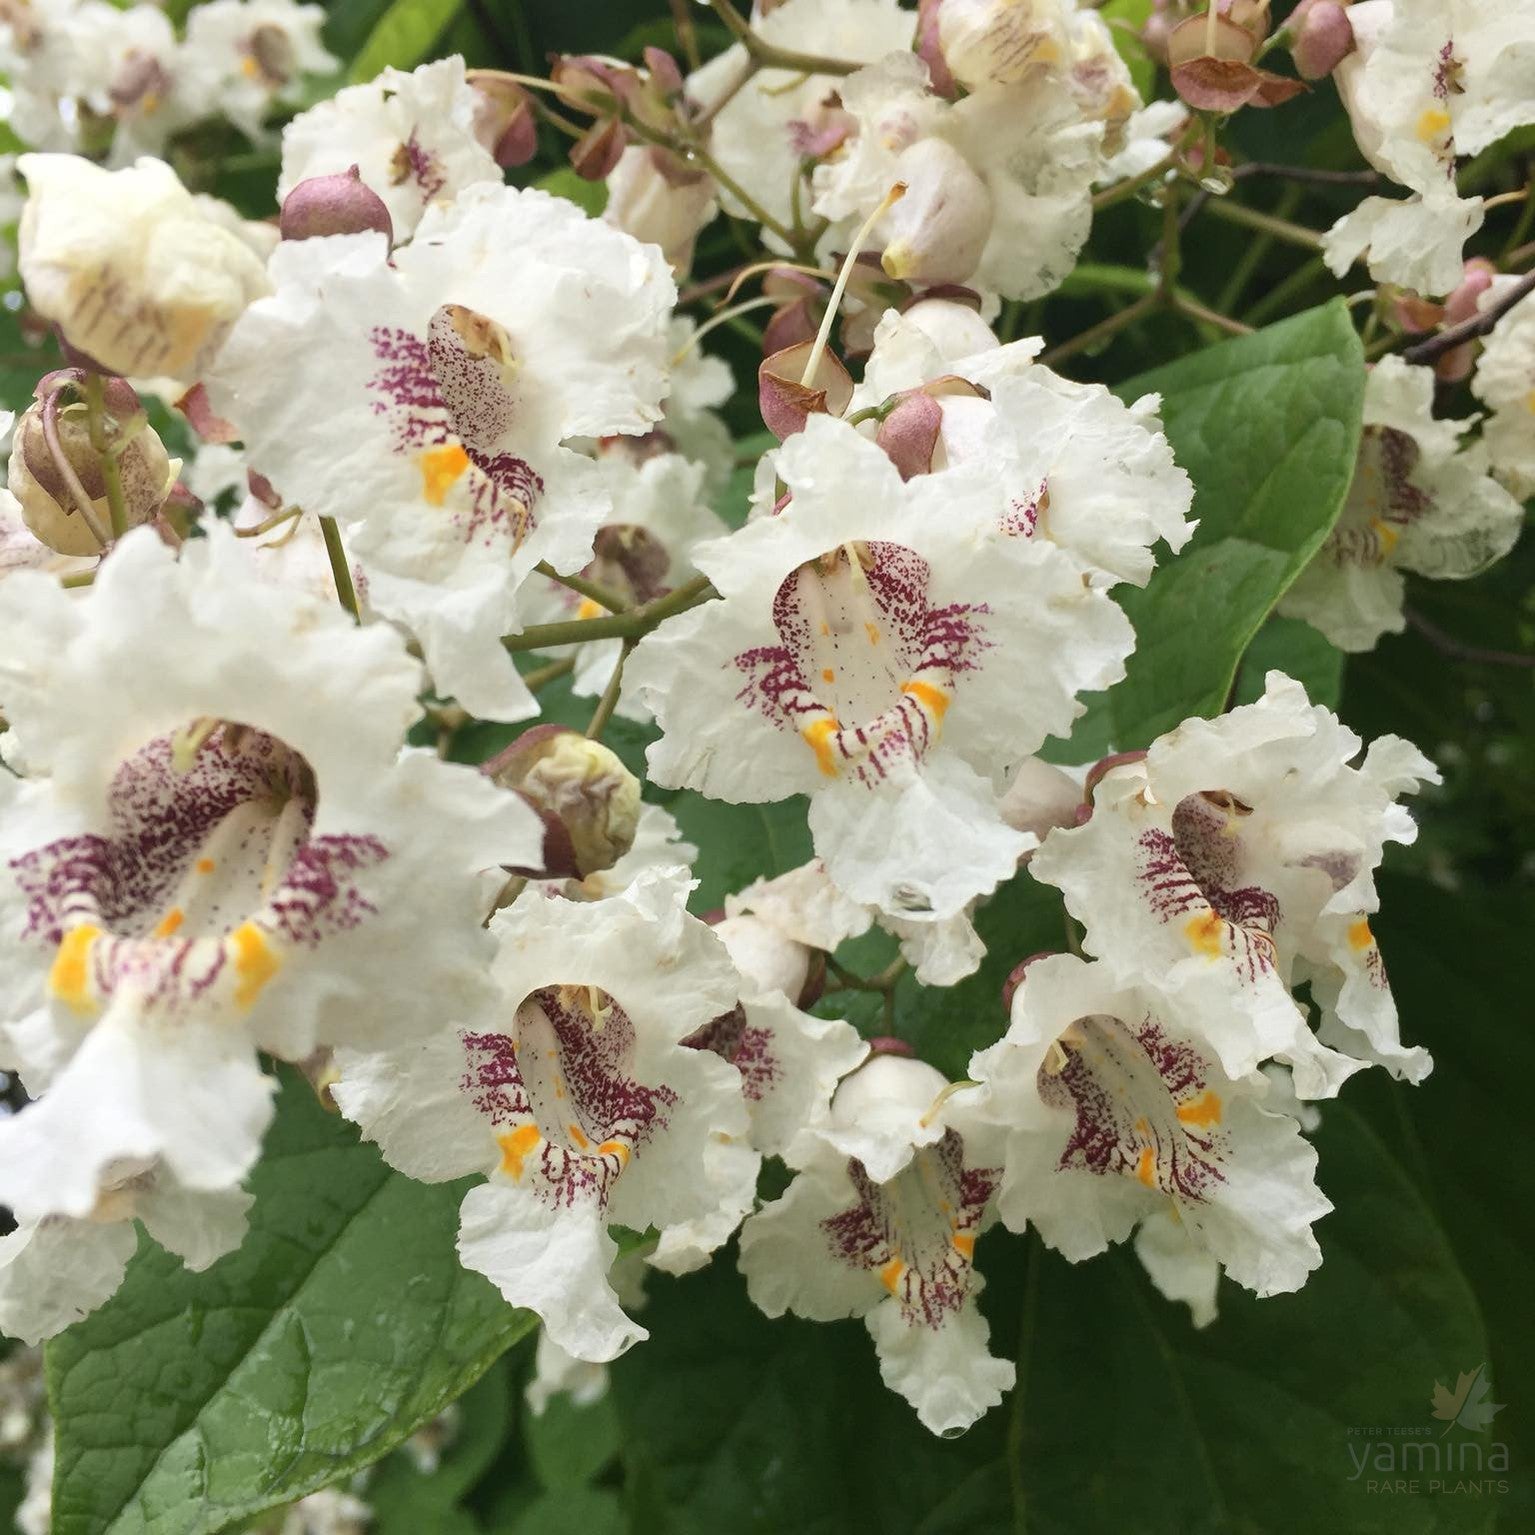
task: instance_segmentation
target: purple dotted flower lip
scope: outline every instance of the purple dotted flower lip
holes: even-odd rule
[[[82,1015],[94,1013],[122,990],[173,1013],[214,992],[230,990],[237,1009],[250,1006],[283,964],[284,951],[316,947],[333,934],[353,929],[376,911],[365,890],[365,873],[388,857],[386,845],[371,835],[312,835],[316,801],[313,773],[299,755],[269,735],[228,724],[152,739],[121,764],[108,787],[109,833],[62,837],[12,861],[8,868],[28,900],[23,937],[58,950],[49,982],[54,996]]]
[[[1075,1021],[1037,1076],[1041,1100],[1074,1114],[1074,1126],[1058,1161],[1059,1169],[1125,1176],[1184,1201],[1203,1201],[1224,1177],[1220,1164],[1224,1149],[1221,1097],[1208,1087],[1209,1065],[1194,1048],[1170,1038],[1149,1014],[1133,1026],[1117,1018],[1093,1016]]]
[[[528,1181],[540,1197],[559,1208],[590,1198],[605,1206],[612,1187],[637,1151],[667,1127],[678,1096],[667,1085],[643,1085],[632,1076],[636,1047],[635,1026],[619,1003],[604,992],[583,985],[541,987],[518,1006],[510,1033],[466,1033],[462,1039],[468,1066],[460,1087],[494,1130],[501,1153],[500,1173],[517,1183]]]
[[[505,333],[489,319],[459,305],[443,305],[434,313],[425,339],[399,327],[374,327],[369,338],[380,367],[370,380],[374,412],[389,419],[392,452],[413,460],[421,476],[421,496],[429,507],[451,508],[454,523],[465,543],[510,539],[515,550],[535,528],[534,509],[544,490],[544,482],[527,461],[499,446],[516,421],[516,400],[506,384],[516,365]]]
[[[1139,877],[1146,900],[1163,923],[1178,922],[1192,950],[1212,958],[1229,957],[1244,980],[1251,984],[1275,970],[1275,933],[1282,915],[1277,897],[1257,883],[1244,883],[1241,869],[1242,849],[1238,827],[1252,809],[1224,791],[1209,791],[1184,797],[1174,809],[1171,832],[1151,827],[1138,836]]]
[[[985,648],[986,605],[930,606],[927,594],[932,573],[926,561],[903,545],[876,541],[833,551],[791,573],[774,594],[773,619],[781,643],[742,652],[733,663],[747,679],[737,698],[780,726],[802,735],[828,778],[845,774],[872,789],[901,765],[919,761],[937,742],[957,677],[972,669]]]
[[[917,1150],[912,1164],[886,1186],[874,1182],[856,1158],[848,1164],[848,1173],[857,1197],[852,1207],[819,1223],[831,1257],[849,1266],[876,1274],[909,1323],[937,1330],[964,1306],[972,1291],[974,1242],[1000,1176],[998,1170],[966,1167],[960,1133],[950,1129],[936,1145]]]

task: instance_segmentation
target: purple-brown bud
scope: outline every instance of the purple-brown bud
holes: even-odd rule
[[[801,382],[814,342],[804,342],[769,356],[759,366],[759,404],[765,424],[781,441],[802,429],[810,414],[826,413],[841,417],[853,395],[853,380],[840,360],[829,348],[822,350],[809,382]]]
[[[1317,80],[1329,75],[1355,48],[1354,32],[1345,7],[1336,0],[1302,0],[1287,22],[1287,27],[1294,39],[1290,49],[1298,72],[1306,80]]]
[[[493,71],[470,71],[468,78],[476,96],[474,131],[477,140],[503,168],[520,166],[532,159],[537,150],[537,122],[531,96],[520,85]]]
[[[540,815],[545,827],[544,869],[513,871],[553,877],[584,877],[611,867],[633,847],[640,807],[640,785],[612,750],[564,725],[538,725],[526,731],[481,769],[499,786],[516,792]]]
[[[370,232],[382,233],[392,243],[393,235],[392,220],[387,207],[379,196],[361,180],[359,169],[355,164],[345,172],[310,178],[296,185],[283,202],[279,222],[282,238],[292,240]]]

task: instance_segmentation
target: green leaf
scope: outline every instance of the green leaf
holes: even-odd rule
[[[685,791],[670,797],[657,796],[676,818],[686,839],[701,849],[694,870],[701,884],[689,904],[696,912],[707,912],[722,905],[726,894],[737,891],[759,877],[784,873],[811,859],[812,849],[804,798],[797,797],[776,803],[736,805]]]
[[[1144,100],[1151,100],[1156,86],[1156,66],[1140,37],[1140,31],[1153,11],[1153,0],[1109,0],[1099,9],[1099,14],[1110,26],[1115,46],[1130,73],[1136,89]]]
[[[721,1530],[822,1535],[880,1528],[935,1535],[1014,1530],[1043,1535],[1122,1529],[1144,1535],[1289,1535],[1296,1530],[1402,1535],[1486,1530],[1493,1499],[1426,1495],[1381,1496],[1367,1485],[1387,1474],[1377,1467],[1355,1476],[1360,1452],[1398,1451],[1403,1438],[1369,1432],[1410,1426],[1423,1444],[1439,1431],[1431,1416],[1434,1382],[1485,1359],[1486,1340],[1474,1300],[1445,1237],[1410,1181],[1352,1109],[1329,1103],[1318,1138],[1323,1182],[1339,1207],[1317,1228],[1326,1260],[1301,1293],[1261,1300],[1225,1284],[1219,1320],[1201,1333],[1154,1292],[1127,1248],[1078,1266],[997,1228],[978,1247],[994,1351],[1018,1353],[1020,1382],[1010,1401],[953,1442],[928,1436],[904,1402],[880,1385],[871,1344],[861,1324],[766,1320],[749,1305],[738,1277],[721,1264],[681,1281],[653,1278],[645,1319],[653,1338],[613,1365],[613,1396],[623,1425],[631,1527],[655,1535],[712,1535]],[[1454,1431],[1486,1457],[1491,1436]]]
[[[1449,1233],[1486,1317],[1490,1338],[1489,1353],[1444,1359],[1437,1380],[1450,1382],[1487,1359],[1496,1400],[1524,1390],[1535,1377],[1535,1317],[1529,1305],[1529,1276],[1535,1269],[1535,1227],[1518,1213],[1535,1205],[1535,1168],[1523,1144],[1529,1082],[1535,1079],[1535,1040],[1529,1028],[1528,975],[1512,958],[1522,953],[1534,914],[1529,893],[1448,891],[1426,881],[1387,874],[1380,878],[1382,910],[1373,920],[1398,1004],[1404,1040],[1430,1049],[1434,1072],[1417,1088],[1377,1079],[1360,1084],[1372,1122],[1411,1170]],[[1521,1393],[1493,1427],[1492,1438],[1509,1442],[1515,1468],[1529,1468],[1535,1455],[1535,1426]],[[1535,1482],[1525,1469],[1512,1477],[1500,1510],[1511,1532],[1535,1528]]]
[[[562,1488],[538,1495],[507,1521],[494,1525],[494,1535],[624,1535],[626,1527],[619,1495],[614,1491],[578,1486]]]
[[[243,1247],[196,1276],[145,1238],[117,1297],[48,1346],[48,1376],[58,1439],[53,1528],[57,1535],[208,1535],[241,1518],[300,1497],[382,1457],[468,1387],[509,1344],[533,1328],[533,1317],[507,1307],[483,1278],[461,1269],[454,1247],[463,1184],[424,1186],[391,1171],[347,1123],[321,1109],[303,1078],[285,1072],[278,1114],[250,1184],[255,1198]]]
[[[350,78],[355,83],[367,83],[388,66],[410,71],[425,58],[461,8],[463,0],[395,0],[377,22],[351,67]]]
[[[1263,625],[1242,658],[1233,704],[1254,703],[1263,693],[1267,671],[1277,669],[1303,683],[1312,702],[1337,710],[1342,692],[1345,655],[1309,624],[1297,619],[1273,616]]]
[[[1155,1296],[1127,1250],[1075,1269],[1039,1252],[1012,1426],[1029,1531],[1055,1535],[1122,1524],[1127,1496],[1134,1499],[1137,1535],[1311,1530],[1386,1535],[1485,1530],[1493,1513],[1490,1498],[1427,1496],[1427,1477],[1400,1459],[1404,1442],[1439,1443],[1431,1413],[1435,1380],[1485,1360],[1487,1343],[1476,1303],[1451,1247],[1420,1194],[1357,1113],[1341,1103],[1322,1106],[1319,1181],[1338,1207],[1316,1227],[1325,1261],[1298,1294],[1259,1299],[1225,1282],[1216,1323],[1196,1332],[1184,1312]],[[1383,1495],[1369,1484],[1416,1476],[1419,1494]],[[1484,1435],[1475,1444],[1484,1461],[1489,1448]],[[1398,1457],[1393,1472],[1377,1456]]]
[[[451,1435],[434,1470],[422,1471],[407,1450],[396,1451],[368,1479],[364,1493],[375,1513],[369,1535],[418,1535],[424,1531],[446,1535],[455,1524],[463,1522],[469,1532],[478,1528],[471,1518],[456,1507],[493,1464],[512,1421],[508,1374],[499,1360],[458,1400]]]
[[[552,1490],[586,1486],[594,1480],[612,1460],[618,1451],[618,1427],[610,1396],[606,1395],[587,1405],[578,1405],[563,1393],[552,1398],[541,1415],[535,1415],[524,1403],[522,1437],[533,1471],[544,1488]]]
[[[1136,629],[1137,643],[1125,680],[1107,693],[1088,697],[1089,711],[1068,742],[1050,749],[1057,761],[1083,761],[1112,749],[1137,749],[1192,715],[1214,715],[1222,709],[1244,652],[1279,599],[1329,534],[1351,482],[1359,437],[1365,371],[1362,350],[1341,300],[1248,336],[1224,342],[1127,382],[1115,391],[1127,399],[1159,391],[1168,438],[1197,489],[1193,511],[1201,525],[1185,550],[1159,566],[1145,590],[1121,587],[1116,594]]]
[[[540,177],[534,184],[536,188],[571,201],[581,208],[591,217],[600,217],[606,205],[608,194],[607,183],[603,181],[591,181],[582,177],[570,166],[560,166]]]

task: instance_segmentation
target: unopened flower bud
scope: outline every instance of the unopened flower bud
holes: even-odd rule
[[[691,266],[695,237],[715,212],[714,184],[708,176],[690,169],[667,150],[644,145],[626,146],[608,178],[608,200],[602,219],[644,243],[658,246],[674,272],[683,273]]]
[[[877,1053],[841,1081],[832,1102],[831,1119],[837,1129],[861,1128],[876,1134],[881,1131],[903,1129],[926,1114],[949,1085],[940,1071],[923,1061],[894,1054]]]
[[[785,936],[775,925],[749,913],[725,917],[713,924],[713,930],[724,942],[734,964],[744,978],[763,992],[778,992],[797,1004],[801,1004],[812,975],[812,949]]]
[[[563,725],[534,726],[481,768],[497,785],[517,792],[542,816],[545,826],[545,872],[550,876],[582,878],[611,867],[633,847],[640,808],[640,783],[609,748]]]
[[[922,138],[908,147],[897,160],[898,177],[906,183],[906,194],[892,206],[884,221],[885,245],[882,260],[883,271],[897,280],[927,283],[965,282],[975,271],[992,229],[992,200],[986,184],[955,146],[936,138]]]
[[[1336,0],[1303,0],[1286,24],[1294,37],[1291,49],[1297,72],[1306,80],[1316,80],[1327,76],[1355,47],[1354,33],[1345,7]]]
[[[1061,769],[1035,757],[1027,757],[1020,763],[999,805],[999,812],[1003,820],[1015,830],[1031,832],[1042,841],[1051,828],[1074,826],[1078,809],[1083,803],[1083,789]]]
[[[942,407],[934,397],[919,389],[905,394],[880,424],[876,437],[877,443],[896,466],[903,480],[931,472],[943,420]]]
[[[493,71],[471,71],[468,78],[476,96],[474,131],[477,139],[502,168],[519,166],[529,162],[537,151],[537,121],[531,98],[519,84]]]
[[[91,443],[86,407],[77,403],[58,410],[54,423],[55,446],[50,446],[44,401],[37,401],[16,421],[8,472],[9,484],[28,528],[41,543],[64,555],[87,556],[99,552],[101,542],[80,509],[77,488],[86,495],[97,529],[111,530],[111,513],[101,455]],[[176,476],[160,437],[145,423],[136,397],[124,380],[114,379],[105,387],[108,444],[115,446],[128,528],[151,521],[167,497]]]
[[[1003,1010],[1005,1014],[1011,1014],[1014,1000],[1025,979],[1028,968],[1040,959],[1051,957],[1052,951],[1041,951],[1027,957],[1014,966],[1004,981],[1001,996]]]
[[[1452,326],[1461,324],[1478,315],[1480,301],[1498,275],[1496,266],[1486,258],[1477,257],[1466,260],[1461,282],[1447,297],[1444,304],[1444,322]]]
[[[353,165],[345,172],[314,177],[300,182],[283,201],[280,216],[281,238],[288,240],[363,233],[375,230],[393,242],[393,223],[387,207],[379,196],[361,180],[358,166]]]
[[[1176,24],[1175,18],[1170,15],[1164,6],[1159,4],[1159,8],[1150,15],[1142,27],[1140,35],[1142,43],[1151,58],[1165,66],[1168,62],[1170,38]]]
[[[615,170],[627,144],[627,133],[623,123],[616,118],[597,119],[569,151],[569,160],[572,167],[583,179],[594,181],[604,180]]]

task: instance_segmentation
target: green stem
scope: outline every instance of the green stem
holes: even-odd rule
[[[502,639],[503,646],[511,653],[548,649],[606,638],[638,640],[668,618],[717,596],[706,577],[700,576],[652,602],[619,614],[536,625]]]
[[[1147,294],[1098,324],[1042,354],[1039,360],[1042,364],[1052,366],[1111,338],[1121,330],[1158,307],[1158,297],[1154,294]]]
[[[1209,325],[1232,336],[1241,336],[1253,333],[1253,327],[1209,308],[1197,300],[1175,292],[1168,296],[1169,305],[1175,311],[1197,322]]]
[[[531,692],[535,693],[548,684],[574,671],[575,661],[574,656],[566,656],[530,670],[522,674],[522,680]]]
[[[90,373],[85,376],[83,388],[87,409],[89,440],[99,459],[106,491],[113,539],[120,539],[128,530],[128,519],[120,469],[114,449],[107,436],[103,383],[100,374]]]
[[[1275,241],[1275,237],[1271,231],[1259,232],[1257,238],[1249,242],[1216,299],[1215,308],[1226,313],[1235,308],[1242,294]],[[1282,193],[1277,215],[1287,220],[1298,206],[1301,195],[1298,186],[1290,185]]]
[[[1298,268],[1260,298],[1244,316],[1246,322],[1256,327],[1264,323],[1271,315],[1275,314],[1317,279],[1328,275],[1324,261],[1319,255]]]
[[[1313,251],[1320,251],[1323,247],[1323,236],[1317,232],[1284,219],[1219,197],[1212,197],[1207,204],[1208,210],[1226,221],[1259,231],[1273,238]]]
[[[588,739],[598,740],[616,709],[620,697],[624,667],[635,642],[625,640],[612,674],[585,733]]]
[[[709,0],[711,7],[752,58],[762,66],[809,74],[850,75],[865,66],[859,62],[832,58],[778,47],[761,38],[727,0]]]
[[[1177,168],[1181,151],[1175,147],[1163,159],[1134,176],[1116,184],[1095,195],[1091,202],[1095,213],[1132,197],[1144,187],[1160,179],[1168,172]]]
[[[547,562],[541,562],[536,568],[539,574],[596,603],[613,614],[625,611],[630,605],[620,594],[578,574],[563,575],[554,570]]]
[[[349,565],[346,556],[339,529],[334,518],[322,515],[319,520],[339,600],[342,606],[355,620],[360,621],[359,607]]]

